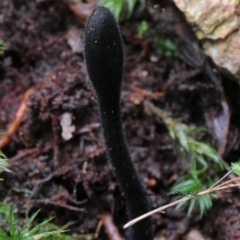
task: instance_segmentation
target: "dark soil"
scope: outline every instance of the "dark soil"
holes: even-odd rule
[[[76,10],[68,1],[40,0],[36,1],[22,0],[0,0],[0,37],[5,43],[5,50],[0,69],[0,130],[6,132],[9,127],[16,123],[16,113],[21,104],[27,104],[28,110],[21,113],[23,119],[8,143],[0,146],[5,154],[9,157],[12,174],[1,174],[5,181],[0,184],[1,200],[7,198],[16,205],[19,215],[29,214],[40,208],[39,221],[55,215],[54,223],[60,226],[72,221],[76,222],[71,228],[72,233],[98,233],[97,239],[108,239],[105,227],[96,230],[102,215],[107,212],[114,217],[114,223],[123,235],[122,227],[127,221],[124,200],[118,187],[112,167],[105,154],[105,148],[98,118],[96,99],[86,73],[86,69],[83,59],[83,23],[89,11],[93,9],[92,5],[84,4],[87,10],[76,15]],[[161,191],[168,192],[175,180],[179,178],[183,170],[183,159],[174,153],[171,140],[164,122],[148,108],[146,102],[150,101],[160,108],[171,112],[172,116],[186,119],[186,123],[198,126],[209,126],[219,151],[227,162],[236,161],[240,158],[239,143],[239,84],[213,70],[214,66],[210,60],[203,55],[193,33],[181,14],[173,5],[155,8],[150,3],[143,14],[121,23],[125,47],[125,71],[122,90],[122,116],[132,158],[146,187],[157,195],[151,197],[153,209],[172,201],[165,196],[158,196]],[[223,194],[221,198],[214,200],[214,207],[201,219],[197,210],[188,218],[185,212],[170,208],[165,215],[157,214],[153,216],[156,234],[161,230],[167,239],[182,239],[192,229],[196,229],[207,239],[240,239],[240,228],[239,191]],[[137,24],[144,19],[150,22],[151,35],[168,37],[176,42],[178,56],[169,56],[158,48],[151,37],[142,38],[138,36]],[[33,93],[22,101],[24,94],[31,88]],[[70,116],[71,121],[61,125],[65,116]],[[70,139],[62,135],[63,127],[70,135]],[[198,45],[200,49],[193,49],[193,41]],[[218,123],[219,129],[213,124],[213,120]]]

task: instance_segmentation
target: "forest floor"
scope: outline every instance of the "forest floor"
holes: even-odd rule
[[[127,221],[124,202],[111,165],[106,157],[104,143],[98,117],[98,110],[94,92],[87,76],[83,55],[83,34],[86,17],[94,8],[93,4],[74,5],[74,1],[35,0],[0,0],[0,38],[5,42],[5,49],[0,68],[0,131],[4,132],[0,140],[0,148],[9,159],[11,173],[0,174],[4,181],[0,183],[0,200],[7,198],[16,205],[19,217],[24,217],[40,208],[39,221],[55,215],[53,223],[59,226],[75,221],[71,228],[71,233],[99,234],[95,237],[81,239],[108,239],[104,226],[96,230],[102,216],[107,212],[114,218],[114,223],[123,235],[122,227]],[[121,95],[122,105],[122,118],[133,162],[141,175],[145,186],[155,194],[151,199],[153,209],[173,201],[173,198],[158,195],[162,191],[169,192],[171,187],[184,171],[183,159],[176,154],[164,121],[150,110],[146,102],[150,102],[159,108],[171,113],[173,117],[184,119],[185,123],[195,126],[208,126],[212,134],[210,138],[215,140],[218,151],[228,163],[240,159],[239,142],[240,87],[237,83],[218,73],[211,61],[205,57],[190,27],[173,6],[167,6],[155,8],[150,3],[142,14],[120,23],[123,36],[125,52],[125,70]],[[153,214],[156,239],[190,239],[188,234],[195,230],[206,239],[240,239],[240,224],[239,191],[223,193],[213,201],[213,207],[201,219],[197,209],[188,217],[185,211],[170,208],[163,214]],[[158,48],[154,37],[139,37],[138,24],[143,20],[150,22],[151,36],[168,38],[176,43],[175,47]],[[192,43],[196,43],[199,48],[194,48]],[[11,132],[11,137],[4,136]]]

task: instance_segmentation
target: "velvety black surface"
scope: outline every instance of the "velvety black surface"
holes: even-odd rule
[[[139,177],[132,163],[126,141],[125,135],[123,131],[120,110],[120,96],[123,68],[123,45],[120,31],[116,21],[111,13],[105,7],[97,7],[92,13],[87,22],[85,27],[84,52],[85,59],[89,76],[95,90],[97,96],[102,127],[109,157],[113,165],[122,191],[124,195],[129,213],[129,218],[132,219],[149,211],[150,205]],[[132,238],[135,240],[148,240],[152,239],[152,226],[151,219],[147,218],[132,227]]]

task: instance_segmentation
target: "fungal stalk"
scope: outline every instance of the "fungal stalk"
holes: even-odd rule
[[[117,23],[111,12],[103,7],[97,7],[92,13],[86,23],[84,34],[84,53],[88,74],[95,91],[98,100],[100,120],[103,131],[108,156],[116,173],[117,179],[124,197],[129,215],[129,219],[133,219],[141,215],[150,211],[150,206],[149,201],[145,193],[144,188],[137,172],[132,162],[128,148],[126,138],[123,130],[121,118],[120,97],[122,79],[123,75],[123,64],[124,58],[122,37]],[[131,230],[131,239],[138,240],[152,240],[152,223],[150,217],[136,224]]]

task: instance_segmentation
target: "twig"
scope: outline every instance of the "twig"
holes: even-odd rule
[[[72,204],[73,203],[77,205],[81,205],[87,202],[88,200],[89,199],[85,199],[81,201],[79,201],[70,196],[69,195],[69,200]]]
[[[37,156],[41,153],[42,154],[49,151],[49,149],[52,149],[52,144],[47,144],[45,147],[41,148],[35,148],[29,149],[19,150],[15,156],[9,159],[10,164],[11,166],[15,165],[19,165],[19,160],[23,160],[21,159],[31,156],[31,158],[33,158]]]
[[[81,208],[76,208],[78,207],[71,206],[67,204],[63,204],[58,202],[55,202],[51,200],[47,199],[35,199],[37,200],[32,200],[28,201],[28,205],[30,203],[34,204],[35,203],[49,205],[53,205],[57,207],[61,207],[72,211],[81,212],[85,212],[85,209]]]
[[[85,24],[87,18],[90,14],[96,5],[97,4],[93,1],[90,1],[90,3],[87,3],[87,4],[81,1],[64,0],[64,1],[68,6],[70,9],[76,16],[79,20],[81,24]]]
[[[29,88],[25,93],[17,111],[15,117],[14,121],[10,124],[7,130],[3,136],[0,140],[0,149],[4,148],[6,146],[11,142],[12,138],[12,136],[16,133],[20,126],[20,125],[28,110],[27,103],[28,100],[31,93],[32,94],[34,92],[34,88]]]
[[[120,234],[116,226],[113,221],[113,219],[111,215],[106,213],[107,214],[103,214],[101,218],[102,220],[102,222],[105,228],[107,233],[110,240],[123,240],[123,239]]]
[[[94,236],[95,239],[97,239],[99,235],[100,229],[101,231],[102,223],[103,225],[102,219],[100,219],[97,225],[96,230]]]
[[[57,169],[58,165],[59,167],[60,152],[59,143],[60,145],[59,141],[58,126],[58,120],[56,116],[52,115],[51,117],[52,121],[53,139],[53,153],[54,153],[53,157],[53,161],[54,169]]]
[[[15,156],[9,159],[9,162],[12,164],[10,165],[19,164],[19,162],[18,161],[31,155],[38,153],[40,151],[39,148],[31,148],[33,149],[29,149],[19,150]]]
[[[80,134],[82,134],[90,132],[95,129],[101,128],[100,127],[100,123],[94,123],[86,125],[80,129],[77,133]]]

